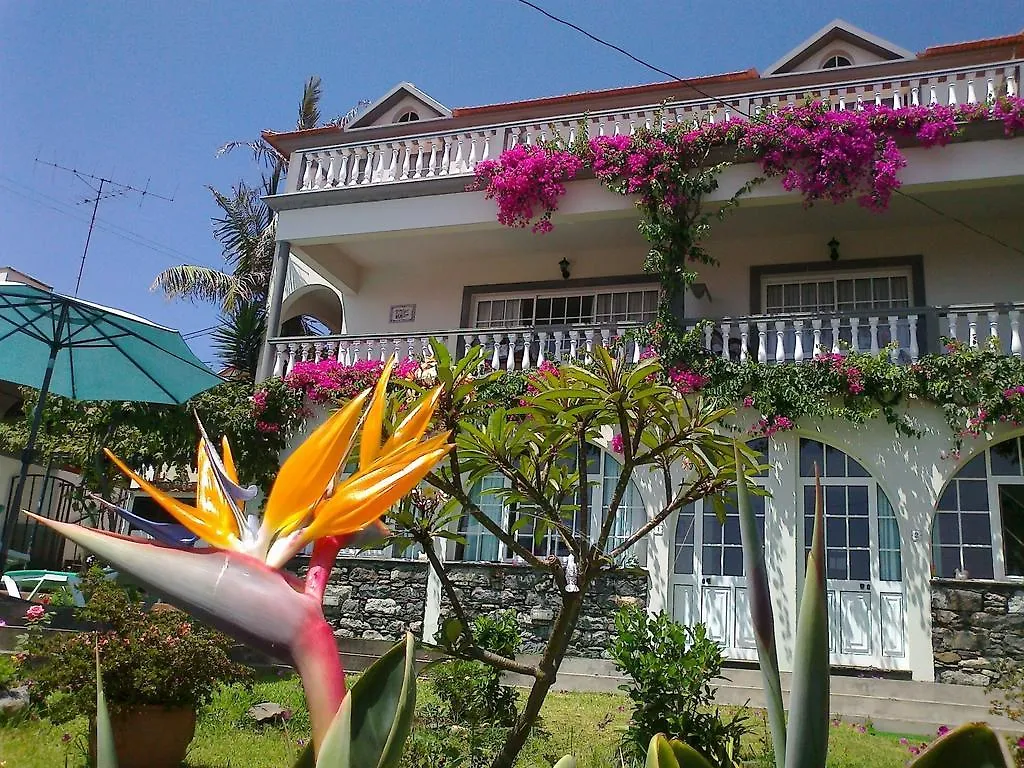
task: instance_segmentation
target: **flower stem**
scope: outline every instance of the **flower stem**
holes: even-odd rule
[[[333,536],[319,539],[315,542],[311,556],[305,583],[305,594],[315,598],[318,602],[322,603],[327,584],[337,555],[342,545],[342,537]]]

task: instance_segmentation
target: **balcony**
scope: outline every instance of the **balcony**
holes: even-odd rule
[[[572,140],[584,120],[589,136],[632,134],[640,126],[652,126],[657,120],[674,122],[723,121],[802,101],[809,93],[807,87],[758,91],[714,100],[703,99],[564,115],[367,141],[354,141],[338,145],[298,150],[292,156],[284,195],[332,190],[350,190],[471,176],[480,161],[497,157],[503,150],[522,144],[535,144],[557,136]],[[1020,59],[997,63],[898,75],[882,80],[849,80],[813,86],[810,94],[829,101],[835,110],[858,108],[865,103],[886,104],[894,107],[935,103],[952,104],[963,103],[974,104],[1003,95],[1017,95],[1020,76]]]
[[[702,331],[704,348],[729,360],[756,360],[766,364],[802,363],[823,352],[856,351],[877,354],[885,349],[895,363],[913,363],[923,354],[943,352],[940,337],[947,337],[975,347],[994,337],[1005,354],[1021,357],[1024,352],[1020,326],[1024,303],[905,308],[881,314],[859,313],[763,315],[708,320]],[[460,329],[371,335],[276,338],[269,340],[274,353],[274,376],[288,375],[297,363],[334,359],[348,366],[359,361],[428,356],[431,338],[440,340],[457,359],[474,347],[481,347],[492,369],[531,370],[546,362],[584,362],[598,345],[606,348],[621,339],[627,359],[638,361],[642,350],[629,334],[639,326],[627,322],[589,325]],[[688,318],[683,325],[690,330],[705,321]]]

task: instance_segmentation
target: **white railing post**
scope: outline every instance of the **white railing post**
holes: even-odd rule
[[[721,354],[722,359],[726,360],[730,360],[729,341],[731,330],[731,323],[727,321],[724,321],[721,326],[722,347]]]
[[[978,312],[967,312],[968,328],[968,345],[973,348],[978,346],[977,327],[977,322]]]
[[[912,361],[916,362],[919,358],[920,354],[918,339],[918,315],[912,314],[908,316],[908,324],[910,347],[909,353]]]
[[[1022,343],[1020,329],[1020,311],[1012,308],[1008,313],[1010,328],[1010,350],[1012,355],[1016,357],[1021,357],[1024,352],[1022,348]]]
[[[804,320],[796,320],[793,322],[794,328],[794,362],[799,363],[803,362],[804,358],[803,339]]]
[[[841,350],[840,341],[840,331],[841,321],[839,317],[833,317],[830,321],[832,336],[831,352],[834,354],[839,354]]]
[[[898,340],[898,327],[897,323],[898,319],[895,315],[888,315],[889,340],[889,344],[895,346],[891,346],[889,351],[890,359],[894,362],[898,361],[900,348]]]
[[[877,355],[879,351],[878,336],[878,317],[872,316],[868,318],[869,324],[870,348],[870,353],[873,355]]]
[[[745,321],[740,323],[740,351],[739,358],[740,362],[746,362],[748,358],[749,323]]]
[[[757,358],[759,363],[767,363],[767,323],[759,320],[756,325],[758,330],[758,349]]]
[[[850,351],[856,353],[860,351],[859,346],[859,332],[860,318],[856,317],[850,317],[851,338]]]
[[[558,362],[562,362],[564,358],[564,350],[563,343],[565,336],[565,332],[561,330],[557,330],[552,333],[554,341],[554,359]]]
[[[288,357],[285,375],[289,375],[292,371],[296,362],[296,355],[299,347],[294,343],[288,343]]]
[[[958,313],[954,312],[949,312],[947,317],[948,323],[949,336],[951,340],[958,341]]]
[[[274,343],[275,357],[275,362],[273,372],[273,377],[281,377],[285,374],[287,359],[285,351],[285,345],[278,343]]]
[[[784,321],[775,321],[776,339],[776,346],[774,359],[777,364],[784,363],[786,358],[784,347],[784,337],[785,325]]]
[[[823,353],[821,341],[822,323],[820,319],[814,318],[812,321],[812,357],[816,357]]]

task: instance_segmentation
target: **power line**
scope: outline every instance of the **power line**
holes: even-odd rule
[[[636,63],[652,71],[678,82],[682,85],[691,88],[700,95],[738,113],[751,120],[755,118],[734,104],[729,104],[719,97],[713,96],[696,85],[691,79],[683,78],[648,62],[625,49],[586,30],[574,23],[550,12],[529,0],[516,0],[521,4],[538,12],[552,21],[570,28],[602,46],[609,48],[625,56]],[[973,233],[1024,256],[1024,249],[1012,245],[908,193],[897,189],[897,193],[915,202],[938,215],[964,227]]]
[[[211,334],[220,327],[215,325],[216,326],[211,326],[183,334],[183,339],[188,340]]]

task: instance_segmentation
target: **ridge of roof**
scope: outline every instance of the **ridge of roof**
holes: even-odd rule
[[[579,102],[590,98],[601,98],[620,95],[687,88],[696,85],[705,85],[758,79],[760,75],[756,69],[750,68],[727,73],[637,85],[575,92],[567,94],[475,106],[454,108],[451,113],[454,117],[500,111],[529,106],[540,106],[550,104]]]

